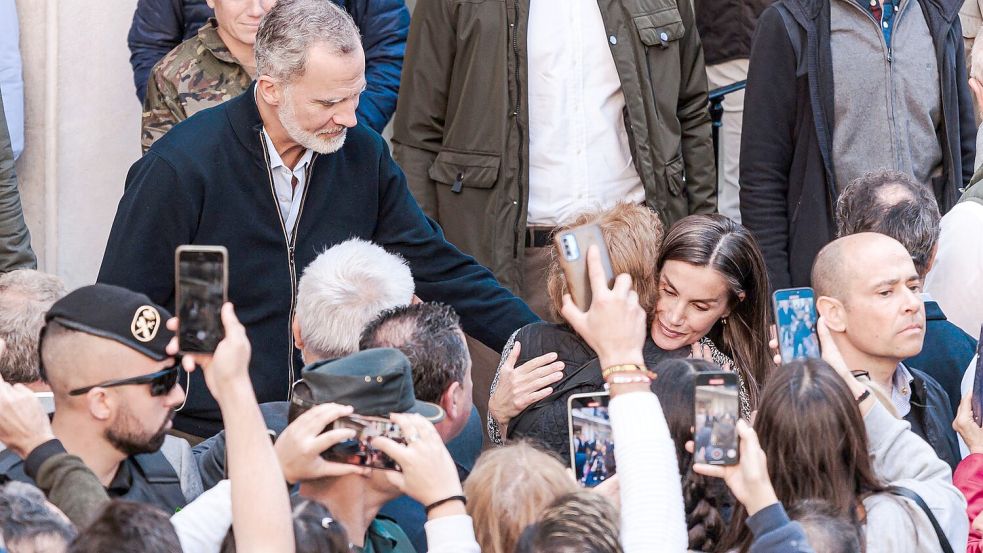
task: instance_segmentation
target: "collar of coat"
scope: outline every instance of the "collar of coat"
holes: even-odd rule
[[[830,2],[835,1],[853,1],[851,0],[784,0],[783,2],[788,9],[798,17],[808,20],[816,20],[824,9],[828,12]],[[919,3],[923,3],[931,9],[941,15],[944,20],[952,25],[962,5],[962,0],[918,0]]]
[[[222,61],[238,65],[240,64],[231,53],[219,35],[217,21],[214,17],[208,19],[206,23],[198,30],[197,37],[203,46],[211,52],[213,56]]]

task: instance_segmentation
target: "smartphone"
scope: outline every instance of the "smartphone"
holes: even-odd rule
[[[821,357],[818,337],[816,333],[816,323],[818,318],[815,307],[815,297],[812,288],[777,289],[773,295],[773,306],[782,363],[788,363],[796,359]]]
[[[583,311],[589,309],[592,297],[590,282],[586,262],[588,248],[593,244],[599,248],[602,267],[609,288],[613,286],[614,274],[602,232],[598,225],[585,225],[561,232],[554,236],[554,243],[559,255],[559,262],[564,272],[568,290],[575,304]]]
[[[605,392],[576,394],[572,395],[568,398],[568,425],[570,440],[570,457],[571,467],[578,482],[585,487],[594,487],[614,475],[616,471],[614,452],[613,434],[608,413],[609,394]]]
[[[977,359],[972,392],[971,404],[973,419],[979,427],[983,427],[983,328],[981,328],[980,340],[977,345]]]
[[[55,409],[53,397],[53,392],[35,392],[34,395],[38,400],[41,404],[46,414],[53,414]]]
[[[705,372],[696,375],[694,404],[695,408],[694,421],[694,462],[716,465],[736,465],[739,461],[739,439],[736,428],[739,417],[739,388],[736,374],[731,372]]]
[[[214,352],[218,344],[224,337],[224,330],[221,319],[221,307],[227,300],[228,278],[228,253],[224,246],[179,246],[175,251],[176,291],[176,313],[179,323],[178,335],[179,339],[179,349],[181,353],[209,353]]]
[[[326,460],[379,469],[401,471],[401,467],[390,457],[372,446],[371,438],[381,436],[388,437],[394,441],[405,444],[405,440],[399,426],[388,418],[353,414],[345,417],[340,418],[330,425],[330,429],[354,429],[357,433],[355,438],[338,444],[321,453]]]

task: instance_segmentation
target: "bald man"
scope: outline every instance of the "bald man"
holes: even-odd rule
[[[65,451],[79,457],[95,474],[111,496],[154,505],[169,513],[182,508],[202,489],[187,443],[177,439],[184,446],[185,458],[169,461],[160,450],[167,437],[175,411],[184,402],[185,394],[178,382],[184,380],[183,372],[173,357],[167,355],[165,347],[173,334],[164,327],[170,314],[143,295],[115,286],[99,284],[80,288],[54,303],[46,315],[41,337],[42,378],[49,384],[54,396],[55,412],[52,422],[53,439],[32,450],[23,462],[11,449],[0,455],[0,471],[9,478],[33,484],[41,463],[54,454]]]
[[[905,247],[892,238],[877,233],[859,233],[835,240],[822,249],[815,260],[812,272],[812,282],[817,296],[816,307],[830,331],[833,340],[851,370],[868,372],[871,381],[886,393],[898,414],[911,424],[913,431],[932,445],[939,457],[955,468],[960,459],[956,438],[951,426],[954,417],[945,392],[937,382],[924,372],[905,366],[902,361],[919,353],[922,348],[926,323],[924,305],[920,295],[922,281]]]

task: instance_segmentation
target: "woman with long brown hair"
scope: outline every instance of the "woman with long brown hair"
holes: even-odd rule
[[[932,510],[954,551],[965,550],[968,523],[963,508],[965,500],[952,484],[949,466],[939,459],[931,447],[911,431],[908,423],[895,418],[864,389],[846,369],[835,370],[823,360],[809,359],[790,363],[774,374],[763,391],[754,426],[767,460],[767,469],[778,500],[787,507],[807,499],[822,499],[832,505],[837,515],[852,521],[866,542],[865,552],[915,553],[941,550],[939,539],[929,519],[912,500],[892,494],[891,490],[895,485],[916,492]],[[721,550],[748,552],[753,536],[747,525],[747,512],[741,506],[736,512]]]
[[[774,365],[767,341],[771,319],[767,271],[761,251],[748,230],[724,215],[689,215],[671,227],[664,240],[656,266],[658,274],[658,296],[651,322],[651,337],[658,347],[667,352],[691,345],[696,356],[705,358],[735,371],[740,383],[742,417],[750,421],[750,412],[756,408],[760,389]]]

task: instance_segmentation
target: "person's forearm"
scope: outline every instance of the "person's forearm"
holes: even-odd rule
[[[460,512],[450,515],[438,517],[432,515],[425,525],[425,529],[428,545],[428,553],[480,553],[480,548],[475,538],[472,519],[464,513],[463,505],[458,504],[460,508]]]
[[[85,527],[95,518],[102,506],[110,501],[109,495],[96,476],[79,457],[66,453],[60,442],[52,441],[34,450],[25,461],[25,472],[34,479],[39,488],[44,491],[50,502],[57,507],[79,528]]]
[[[233,528],[237,544],[237,550],[241,552],[294,551],[294,541],[289,497],[281,470],[251,385],[247,379],[217,399],[225,421],[228,456],[228,470],[232,486],[233,516]]]

